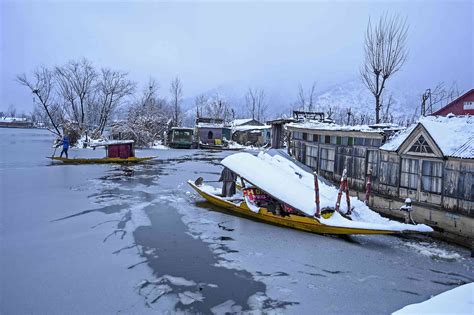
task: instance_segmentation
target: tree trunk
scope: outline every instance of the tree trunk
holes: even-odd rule
[[[40,93],[35,93],[39,99],[45,110],[52,124],[56,131],[58,136],[61,136],[61,133],[55,123],[49,111],[47,106],[46,105],[43,101],[42,97],[38,94]]]
[[[375,95],[377,96],[375,96],[376,102],[376,106],[375,110],[376,114],[376,124],[379,124],[380,122],[380,96]]]

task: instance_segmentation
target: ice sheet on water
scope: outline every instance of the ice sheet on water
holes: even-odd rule
[[[445,249],[439,248],[436,244],[427,242],[405,242],[404,245],[408,247],[413,249],[423,255],[433,258],[448,260],[459,260],[463,258],[459,253]]]
[[[232,300],[228,300],[218,305],[211,308],[211,312],[216,315],[232,314],[239,313],[242,311],[242,307],[238,305]]]
[[[165,275],[161,277],[156,280],[161,281],[162,281],[165,279],[169,281],[169,283],[170,283],[177,286],[195,286],[196,284],[197,283],[191,280],[186,280],[186,279],[182,277],[178,277],[167,275]]]
[[[195,302],[201,302],[204,300],[204,296],[200,293],[198,292],[184,291],[186,292],[178,293],[178,296],[180,301],[183,305],[187,305],[191,304]]]

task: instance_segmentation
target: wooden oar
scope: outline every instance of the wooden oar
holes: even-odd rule
[[[194,182],[196,186],[201,186],[204,182],[207,183],[216,183],[221,182],[217,180],[211,181],[203,181],[205,180],[201,177],[200,177],[198,178],[194,181]]]
[[[53,153],[51,157],[52,159],[54,157],[57,147],[57,145],[54,149]]]

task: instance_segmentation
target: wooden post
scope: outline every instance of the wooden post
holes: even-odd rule
[[[342,174],[341,181],[338,193],[335,209],[337,211],[339,211],[340,207],[340,203],[342,195],[342,192],[346,190],[344,184],[347,180],[347,171],[348,170],[344,169]]]
[[[366,189],[365,204],[368,205],[369,205],[369,201],[371,192],[371,185],[372,173],[372,169],[369,169],[368,172],[367,182],[366,185]]]
[[[319,218],[320,216],[320,204],[319,189],[319,185],[318,181],[317,174],[318,173],[314,172],[314,178],[315,194],[316,212],[314,216]]]
[[[351,210],[350,197],[348,184],[347,175],[344,180],[345,189],[346,197],[347,210],[346,215],[351,215],[352,211]]]

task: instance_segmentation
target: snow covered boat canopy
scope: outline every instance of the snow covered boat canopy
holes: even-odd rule
[[[269,195],[309,216],[313,217],[316,211],[314,175],[306,171],[290,160],[280,155],[273,156],[262,152],[257,156],[243,152],[234,154],[223,159],[221,163],[238,175],[248,183],[259,188]],[[324,224],[336,227],[341,227],[367,229],[389,230],[403,232],[407,231],[420,232],[433,232],[430,227],[422,224],[412,225],[390,220],[381,216],[355,197],[350,197],[350,204],[354,206],[352,220],[347,219],[337,212],[329,218],[320,218],[319,221]],[[321,209],[334,207],[338,194],[338,189],[319,180],[320,205]]]
[[[114,145],[131,144],[135,143],[134,142],[134,140],[109,140],[107,141],[97,142],[90,145],[92,147],[96,147]]]

